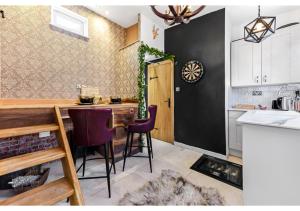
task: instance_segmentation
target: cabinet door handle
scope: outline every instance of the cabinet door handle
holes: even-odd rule
[[[255,79],[256,83],[259,83],[259,76],[256,76]]]
[[[263,80],[263,82],[267,82],[267,75],[264,75]]]

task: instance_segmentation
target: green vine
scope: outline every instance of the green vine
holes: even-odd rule
[[[146,87],[144,70],[145,68],[145,56],[147,53],[156,57],[157,58],[161,58],[164,60],[174,60],[174,55],[167,54],[155,48],[151,47],[150,47],[142,42],[138,49],[139,70],[138,79],[138,103],[139,101],[138,110],[138,114],[139,118],[145,118],[147,109],[146,110],[145,95],[145,89]]]

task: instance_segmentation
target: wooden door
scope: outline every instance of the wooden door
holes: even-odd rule
[[[148,86],[148,105],[157,105],[158,108],[157,113],[155,128],[151,133],[152,137],[166,142],[173,143],[174,141],[174,96],[173,87],[174,82],[173,75],[174,75],[173,70],[174,69],[173,62],[169,60],[164,61],[148,65],[148,72],[147,76]]]

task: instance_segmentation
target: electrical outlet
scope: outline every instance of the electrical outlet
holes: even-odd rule
[[[81,89],[82,85],[80,84],[76,84],[76,88],[79,89]]]
[[[40,132],[39,134],[39,138],[43,138],[51,136],[50,135],[50,131],[46,131],[44,132]]]
[[[176,92],[180,92],[180,87],[176,87],[175,90]]]
[[[262,91],[252,91],[252,96],[262,96]]]

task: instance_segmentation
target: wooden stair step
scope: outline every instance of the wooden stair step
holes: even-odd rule
[[[59,130],[59,126],[56,124],[43,124],[45,125],[41,125],[22,127],[5,129],[1,129],[0,132],[0,138],[5,138],[17,136],[32,134],[39,133],[39,132],[54,131]]]
[[[44,163],[60,159],[66,156],[66,155],[65,151],[61,148],[57,147],[58,148],[55,148],[24,154],[12,157],[7,158],[0,160],[0,176],[13,172],[27,168]]]
[[[43,185],[23,193],[17,195],[7,199],[0,201],[0,205],[52,205],[57,203],[71,196],[74,192],[74,190],[72,186],[65,177],[57,180]]]

